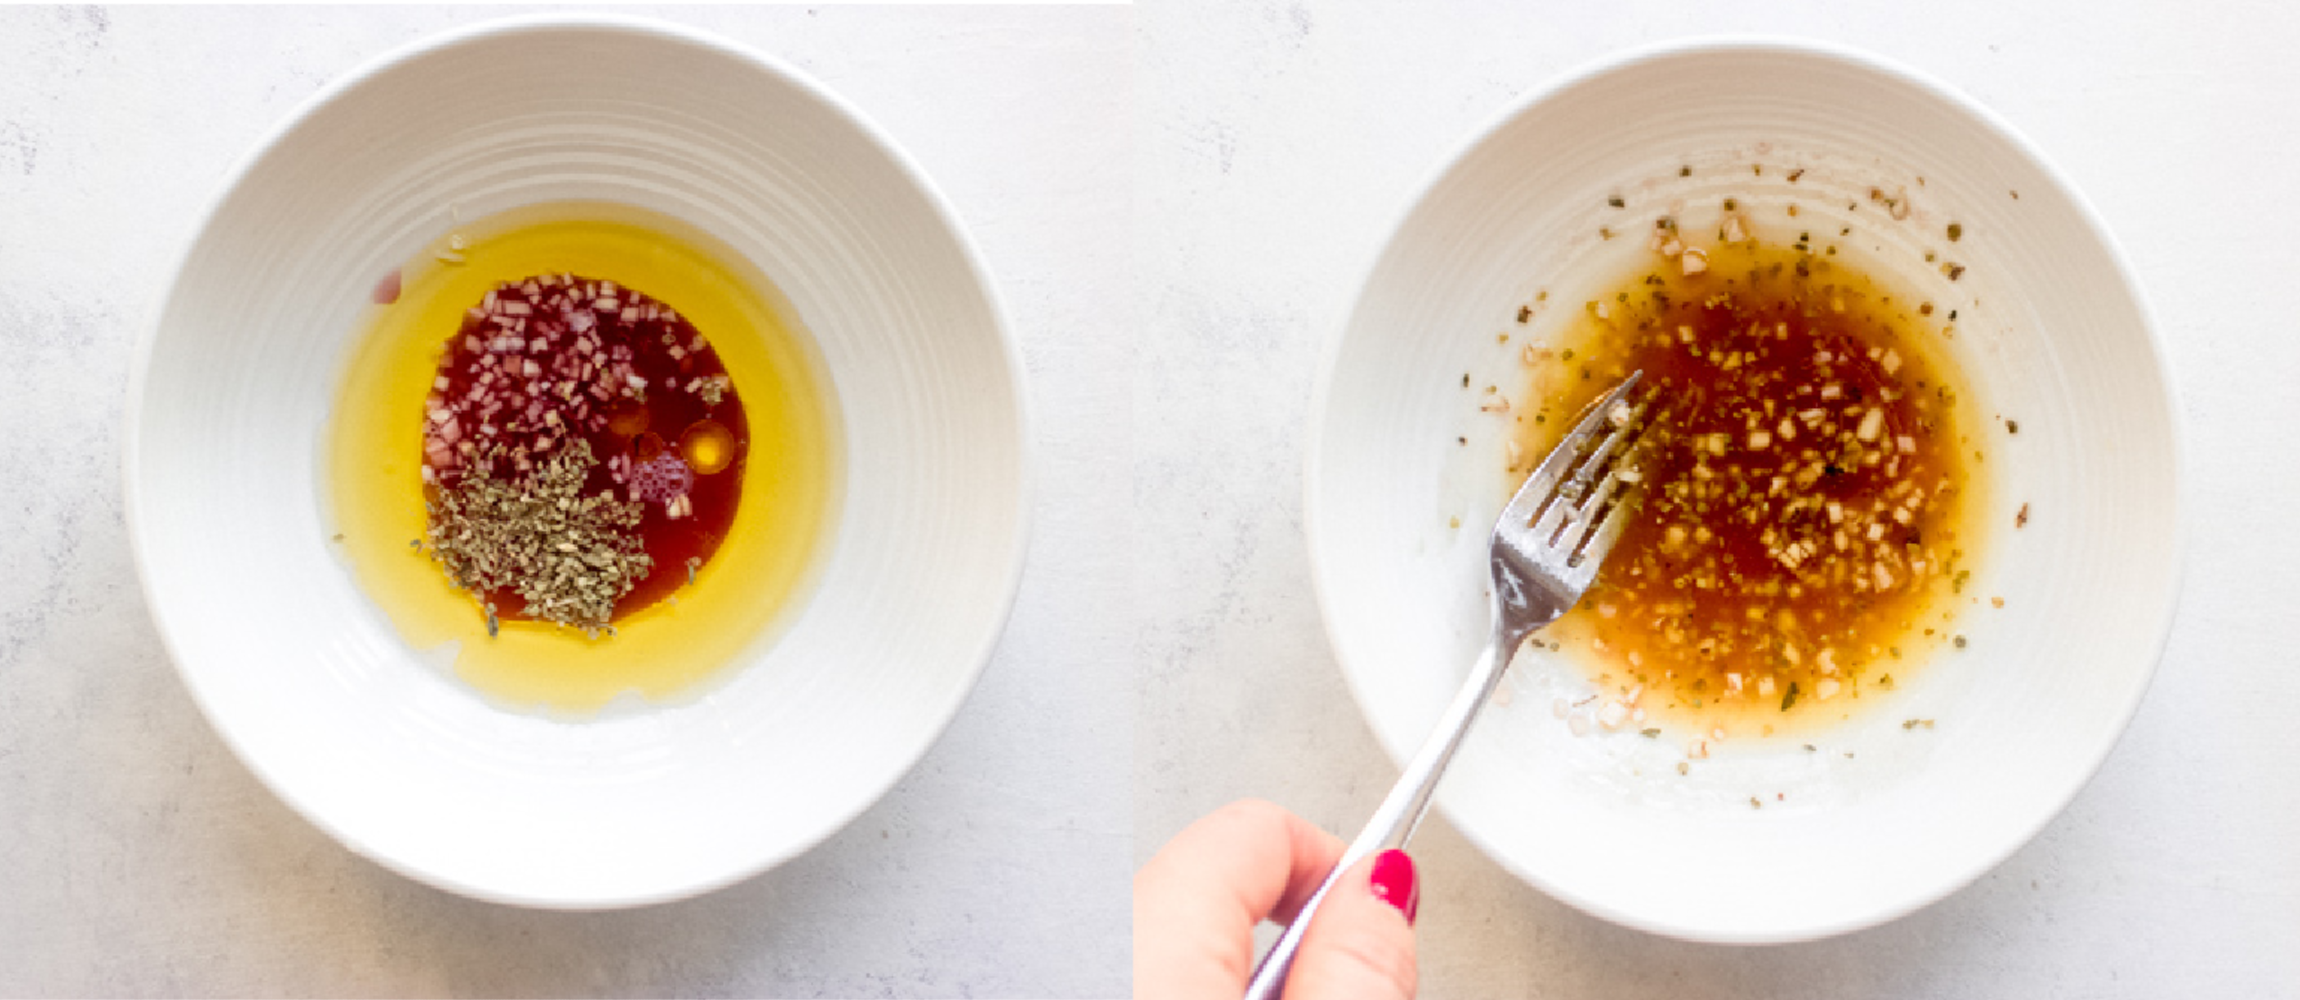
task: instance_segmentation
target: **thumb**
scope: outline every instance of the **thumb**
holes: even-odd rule
[[[1337,880],[1316,911],[1289,974],[1285,996],[1290,1000],[1309,998],[1358,998],[1362,1000],[1411,1000],[1418,980],[1412,924],[1418,910],[1418,878],[1411,858],[1402,851],[1390,849],[1359,863]]]

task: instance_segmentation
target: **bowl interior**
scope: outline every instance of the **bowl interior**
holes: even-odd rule
[[[422,44],[328,89],[241,168],[189,249],[139,363],[128,425],[129,518],[153,612],[195,697],[238,754],[290,804],[358,851],[443,888],[538,906],[609,906],[675,898],[734,881],[805,849],[863,810],[914,762],[954,713],[988,656],[1014,594],[1024,537],[1024,422],[1016,354],[984,269],[941,198],[890,141],[814,83],[765,58],[679,30],[610,18],[501,23]],[[617,201],[694,226],[745,259],[818,349],[843,442],[843,490],[811,595],[715,687],[691,700],[571,724],[497,709],[411,652],[326,547],[318,448],[358,318],[378,277],[422,252],[454,224],[525,205],[564,201]]]
[[[1315,411],[1307,500],[1311,552],[1325,619],[1348,682],[1381,741],[1400,759],[1420,744],[1486,639],[1486,532],[1509,493],[1499,422],[1478,410],[1477,388],[1523,384],[1518,351],[1517,309],[1546,290],[1572,309],[1634,271],[1655,215],[1697,217],[1728,196],[1742,200],[1760,237],[1786,242],[1802,231],[1826,232],[1873,271],[1961,314],[1950,349],[1972,383],[1990,448],[1989,541],[1957,622],[1971,647],[1939,655],[1844,723],[1806,736],[1732,739],[1681,774],[1686,742],[1624,731],[1573,738],[1553,715],[1554,699],[1590,690],[1575,667],[1534,651],[1522,656],[1451,767],[1438,796],[1451,820],[1500,862],[1540,888],[1598,915],[1660,933],[1711,941],[1785,941],[1853,930],[1908,912],[1969,882],[2030,838],[2091,776],[2138,704],[2160,649],[2177,589],[2176,412],[2143,301],[2113,243],[2081,199],[2002,123],[1939,85],[1859,55],[1798,44],[1729,41],[1644,52],[1574,76],[1503,115],[1434,176],[1377,258],[1332,357]],[[1908,203],[1899,219],[1869,192]],[[1967,268],[1952,282],[1938,265],[1946,258]]]

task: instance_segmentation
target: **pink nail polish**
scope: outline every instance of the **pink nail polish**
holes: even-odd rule
[[[1417,875],[1412,859],[1403,850],[1391,849],[1379,854],[1372,865],[1370,881],[1372,893],[1404,914],[1410,926],[1414,923],[1418,913],[1419,896]]]

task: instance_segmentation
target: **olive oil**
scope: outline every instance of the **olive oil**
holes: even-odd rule
[[[414,650],[452,649],[453,672],[493,702],[562,715],[585,716],[630,693],[657,702],[694,690],[789,620],[808,588],[832,530],[840,479],[838,431],[826,377],[812,344],[778,305],[770,284],[736,255],[681,222],[626,206],[585,202],[533,206],[463,225],[397,274],[396,300],[367,306],[323,438],[324,503],[357,582]],[[482,604],[454,587],[420,544],[425,535],[424,410],[444,349],[471,307],[497,284],[547,273],[569,273],[611,280],[673,307],[707,338],[744,404],[749,460],[739,469],[741,501],[715,552],[699,566],[657,566],[651,603],[617,618],[611,633],[593,639],[580,630],[506,617],[493,632]]]

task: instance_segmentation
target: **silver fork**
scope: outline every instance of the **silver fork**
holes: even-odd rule
[[[1340,874],[1367,856],[1406,844],[1425,814],[1439,778],[1525,638],[1563,615],[1586,591],[1635,508],[1639,475],[1623,476],[1644,426],[1645,405],[1631,395],[1643,373],[1634,373],[1589,407],[1557,447],[1536,467],[1498,518],[1489,543],[1493,628],[1490,641],[1436,727],[1355,840],[1256,969],[1245,995],[1248,1000],[1276,1000],[1312,917]]]

